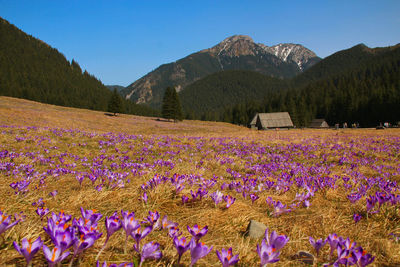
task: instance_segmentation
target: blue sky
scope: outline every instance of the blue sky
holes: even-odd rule
[[[24,31],[56,48],[70,60],[74,58],[83,68],[100,79],[105,84],[117,84],[126,86],[162,64],[172,62],[192,53],[215,45],[227,37],[236,34],[243,34],[251,36],[255,42],[270,45],[288,42],[301,44],[312,50],[320,57],[325,57],[339,50],[346,49],[362,42],[371,47],[395,45],[400,42],[400,1],[378,0],[333,0],[295,1],[269,0],[259,1],[213,0],[191,1],[111,0],[107,1],[73,0],[0,0],[0,16]]]

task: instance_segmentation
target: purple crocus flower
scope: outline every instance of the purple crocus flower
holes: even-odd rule
[[[214,192],[210,194],[211,199],[213,200],[216,206],[223,200],[223,196],[222,192],[221,192],[217,190],[217,191]]]
[[[363,267],[368,265],[374,261],[375,257],[374,257],[370,254],[367,253],[362,247],[358,247],[351,252],[351,256],[352,264],[356,264],[358,266]]]
[[[309,241],[310,243],[314,248],[316,250],[317,256],[318,257],[320,249],[327,243],[327,240],[323,241],[322,239],[318,239],[316,242],[313,237],[309,237]]]
[[[222,198],[226,201],[227,205],[226,203],[226,208],[229,208],[235,201],[237,199],[229,195],[227,195]]]
[[[356,222],[354,223],[358,223],[362,218],[363,217],[359,214],[355,213],[353,215],[353,220]]]
[[[280,215],[284,213],[287,213],[291,211],[291,209],[287,209],[287,206],[282,204],[279,200],[278,202],[274,203],[274,212],[273,210],[272,214],[274,217],[278,217]]]
[[[377,200],[379,204],[379,208],[380,207],[386,202],[390,200],[391,196],[385,192],[376,192],[376,200]]]
[[[352,193],[348,195],[347,196],[347,197],[352,204],[356,203],[361,197],[361,194],[359,193]]]
[[[53,212],[52,213],[51,218],[55,223],[59,225],[63,225],[69,221],[71,220],[72,216],[64,213],[64,210],[61,210],[58,215]]]
[[[356,246],[356,242],[351,241],[348,237],[346,240],[343,241],[345,242],[341,242],[341,246],[342,244],[346,249],[351,250]]]
[[[115,213],[111,216],[110,217],[106,217],[105,224],[107,232],[107,242],[110,236],[114,233],[122,228],[122,225],[119,217],[117,214],[117,212],[113,212]]]
[[[338,257],[334,264],[334,266],[344,265],[346,266],[349,264],[351,264],[350,251],[346,249],[339,245],[337,248],[337,251]]]
[[[177,250],[178,254],[178,266],[180,261],[180,260],[183,254],[188,250],[190,246],[190,242],[187,242],[185,237],[182,237],[180,240],[176,235],[173,240],[174,245]]]
[[[11,221],[10,216],[5,213],[3,213],[0,209],[0,235],[6,231],[7,230],[13,227],[21,221],[21,219],[16,220],[12,223],[10,224]]]
[[[197,197],[199,197],[199,192],[195,192],[191,190],[190,189],[190,193],[192,197],[192,200],[195,201],[197,200]]]
[[[336,250],[339,244],[340,240],[338,236],[336,235],[338,234],[333,233],[328,236],[326,240],[329,244],[331,248],[330,255],[332,256],[334,250]]]
[[[42,207],[38,207],[36,210],[36,212],[40,217],[41,218],[42,218],[49,213],[49,209],[47,208]]]
[[[175,184],[175,190],[176,188],[175,194],[177,194],[182,191],[185,187],[183,184],[179,183],[180,184]]]
[[[82,183],[85,177],[84,175],[78,175],[74,178],[76,178],[80,185],[81,187],[82,185]]]
[[[309,208],[310,206],[310,201],[307,199],[302,202],[303,203],[303,207]]]
[[[204,244],[204,243],[197,243],[193,237],[190,242],[191,259],[191,263],[190,266],[192,266],[201,258],[206,256],[212,250],[213,246],[209,247],[205,245]]]
[[[96,213],[96,211],[95,209],[91,210],[84,210],[81,206],[81,214],[84,220],[85,220],[85,224],[93,225],[95,224],[101,219],[102,215],[101,213]]]
[[[149,211],[149,216],[148,216],[144,219],[143,223],[147,223],[151,225],[153,228],[154,229],[158,228],[158,221],[160,217],[160,215],[158,211],[153,211],[155,212]]]
[[[51,192],[50,191],[49,196],[55,197],[58,193],[58,192],[59,191],[55,190]]]
[[[260,246],[257,243],[257,252],[261,260],[261,266],[263,267],[267,265],[268,264],[273,263],[279,261],[279,258],[278,258],[280,254],[279,250],[270,245],[267,245],[265,241],[267,240],[263,239]]]
[[[180,232],[179,228],[175,226],[171,226],[173,227],[170,227],[168,231],[168,235],[172,238],[178,237],[183,234],[181,233],[183,232]]]
[[[259,200],[259,196],[255,194],[250,194],[250,197],[253,204],[254,204],[254,203],[258,198]]]
[[[145,203],[147,204],[148,200],[148,196],[146,192],[145,191],[141,197],[141,200]]]
[[[129,236],[132,232],[133,231],[137,229],[141,225],[135,219],[135,213],[133,212],[129,213],[122,210],[121,209],[122,221],[122,227],[126,233],[127,236]]]
[[[45,245],[43,245],[43,252],[46,259],[48,261],[49,267],[53,267],[54,266],[58,263],[65,259],[70,253],[69,251],[65,251],[64,253],[61,253],[61,249],[57,247],[55,247],[51,250]]]
[[[188,202],[189,200],[189,199],[186,195],[182,195],[181,199],[182,197],[182,204],[184,204]]]
[[[121,209],[122,219],[122,227],[124,230],[126,234],[124,250],[125,255],[127,251],[127,242],[128,238],[131,234],[134,231],[138,228],[140,227],[140,223],[136,220],[135,219],[135,213],[133,212],[129,213],[122,210]]]
[[[106,216],[105,223],[107,234],[107,236],[102,248],[101,249],[97,255],[96,258],[96,261],[100,255],[105,248],[109,239],[113,233],[114,233],[123,227],[122,226],[119,216],[118,217],[117,212],[114,212],[113,216],[107,217]]]
[[[161,229],[168,229],[172,227],[177,227],[178,225],[179,224],[172,221],[169,221],[166,214],[165,216],[164,214],[164,216],[161,223]]]
[[[289,239],[290,238],[285,235],[279,235],[274,231],[273,230],[269,236],[268,231],[268,227],[265,232],[265,239],[267,243],[267,244],[271,246],[277,250],[279,250],[284,247],[289,240]]]
[[[140,265],[138,266],[141,266],[143,262],[147,259],[160,259],[162,256],[162,254],[160,250],[159,249],[160,244],[155,242],[151,242],[147,243],[143,246],[141,254]]]
[[[95,233],[91,233],[86,235],[82,234],[81,235],[79,239],[78,238],[74,240],[73,249],[74,247],[74,254],[73,258],[80,254],[85,250],[91,247],[95,242],[98,238],[96,234]]]
[[[18,223],[22,220],[20,219],[19,219],[10,224],[11,221],[10,216],[5,213],[3,213],[0,209],[0,235],[9,229],[13,227]]]
[[[45,204],[43,200],[43,198],[39,198],[37,202],[33,202],[32,205],[33,206],[43,207]]]
[[[134,239],[136,242],[136,244],[134,244],[134,248],[139,254],[140,252],[140,241],[144,238],[153,230],[152,226],[149,226],[142,230],[141,232],[141,228],[140,226],[130,234]]]
[[[35,241],[27,240],[26,238],[22,239],[21,248],[16,241],[13,242],[14,247],[21,255],[25,257],[27,264],[27,266],[29,266],[34,256],[41,248],[43,244],[40,237],[38,237]]]
[[[72,228],[68,227],[65,231],[56,231],[55,235],[51,237],[54,243],[61,251],[60,253],[64,252],[66,250],[72,246],[74,242],[75,233],[74,228]]]
[[[232,251],[232,247],[231,247],[227,250],[226,251],[223,247],[221,250],[221,252],[220,252],[217,250],[216,252],[217,256],[221,262],[223,267],[228,267],[232,265],[235,265],[239,260],[238,254],[233,256]]]
[[[374,208],[377,201],[376,197],[374,196],[369,196],[369,198],[366,198],[367,205],[366,203],[367,210],[368,212]]]
[[[272,197],[267,197],[266,200],[266,202],[268,206],[272,206],[274,203],[274,199],[273,201]]]
[[[195,239],[196,243],[200,240],[200,238],[207,234],[208,230],[208,226],[203,227],[205,228],[200,229],[200,227],[196,224],[192,227],[194,228],[190,228],[188,225],[187,228],[189,232]]]

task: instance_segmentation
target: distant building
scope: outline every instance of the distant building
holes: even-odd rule
[[[323,119],[315,119],[310,123],[309,127],[312,128],[329,128],[329,126],[327,122]]]
[[[249,126],[253,129],[264,130],[268,129],[285,128],[293,128],[294,126],[292,121],[288,112],[278,112],[274,113],[257,113],[254,117]]]

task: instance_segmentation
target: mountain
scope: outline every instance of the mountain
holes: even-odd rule
[[[58,105],[106,111],[111,94],[111,91],[104,86],[97,78],[87,72],[82,70],[78,63],[74,60],[70,62],[66,59],[64,55],[44,42],[29,35],[20,30],[16,27],[0,17],[0,95],[23,98],[40,102]],[[125,101],[124,105],[126,113],[145,115],[154,115],[158,113],[148,107],[143,107],[135,104],[130,101]]]
[[[321,60],[312,51],[298,44],[281,44],[269,47],[263,44],[256,44],[249,36],[241,35],[235,35],[224,40],[212,48],[201,50],[175,62],[162,65],[125,88],[122,92],[127,98],[137,103],[147,103],[154,107],[159,107],[162,100],[163,94],[167,86],[174,86],[178,92],[182,91],[190,84],[210,74],[221,71],[228,70],[248,70],[279,78],[288,78],[293,77],[307,69]]]
[[[381,57],[387,55],[389,52],[399,48],[399,45],[387,47],[370,48],[363,44],[359,44],[351,48],[339,51],[325,58],[305,71],[301,75],[295,76],[292,80],[297,86],[304,85],[310,82],[315,81],[335,75],[345,74],[363,65],[371,63],[375,64],[379,61]]]
[[[361,44],[345,50],[340,51],[324,59],[301,74],[289,80],[280,80],[262,75],[256,76],[249,72],[222,72],[210,75],[192,84],[179,94],[184,107],[184,112],[195,118],[224,121],[245,125],[251,120],[256,112],[269,112],[288,111],[297,126],[306,126],[313,118],[324,118],[332,125],[345,122],[349,124],[357,122],[364,127],[371,127],[385,121],[396,124],[400,119],[400,44],[394,46],[379,48],[370,48]]]

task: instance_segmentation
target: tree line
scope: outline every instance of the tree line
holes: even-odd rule
[[[294,123],[297,127],[307,126],[315,118],[325,118],[330,125],[346,122],[350,124],[358,122],[362,127],[370,127],[386,121],[396,125],[400,118],[400,50],[399,46],[381,50],[374,50],[365,55],[365,48],[360,46],[327,59],[328,63],[322,61],[303,74],[289,81],[273,79],[269,77],[263,79],[245,71],[239,76],[238,72],[216,74],[197,82],[198,86],[193,84],[195,94],[197,99],[212,97],[211,103],[216,99],[228,99],[232,104],[218,106],[211,104],[207,106],[201,100],[197,105],[191,105],[191,98],[186,96],[191,92],[181,92],[185,118],[228,122],[247,126],[257,112],[273,112],[288,111]],[[262,84],[262,79],[269,85]],[[353,63],[356,57],[357,64]],[[202,110],[197,107],[202,105]],[[240,94],[240,98],[234,95]],[[237,76],[242,78],[236,80]],[[230,92],[229,88],[234,88]],[[214,93],[209,93],[212,89]]]
[[[69,61],[59,52],[45,43],[23,32],[0,17],[0,95],[22,98],[49,104],[106,111],[112,92],[108,89],[95,77],[87,72],[82,70],[79,64],[74,59]],[[158,115],[158,112],[148,107],[135,104],[129,101],[122,100],[123,104],[123,113],[128,113],[142,115]]]

